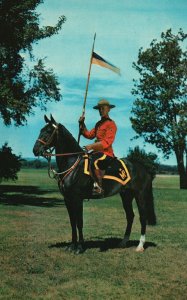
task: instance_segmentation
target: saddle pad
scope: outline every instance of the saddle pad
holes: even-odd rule
[[[123,161],[119,159],[114,159],[105,171],[105,174],[103,178],[106,179],[114,180],[118,182],[123,185],[125,185],[131,178],[128,170],[124,162],[125,161]],[[85,156],[84,159],[85,159],[84,164],[84,174],[90,175],[89,168],[89,161],[87,156]]]

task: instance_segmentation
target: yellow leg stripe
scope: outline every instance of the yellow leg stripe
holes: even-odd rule
[[[94,164],[95,169],[99,169],[98,164],[98,162],[105,159],[106,157],[105,153],[103,156],[95,161]]]

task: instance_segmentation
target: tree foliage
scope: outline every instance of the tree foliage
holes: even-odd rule
[[[41,159],[37,158],[38,159],[22,159],[21,164],[22,162],[22,168],[31,168],[38,169],[47,168],[48,166],[48,161],[46,160]],[[56,163],[53,159],[52,161],[53,165],[54,165],[56,169],[57,168]]]
[[[58,33],[65,21],[65,17],[61,16],[55,26],[46,26],[40,27],[40,15],[35,11],[38,5],[44,2],[41,0],[1,0],[0,3],[0,100],[0,113],[5,125],[10,125],[13,121],[17,126],[26,124],[26,117],[32,113],[33,113],[33,108],[39,106],[44,109],[48,101],[59,101],[61,98],[59,86],[59,83],[52,69],[46,69],[43,58],[36,58],[33,54],[33,45],[43,39]],[[31,62],[29,68],[26,58],[28,56]]]
[[[186,135],[187,137],[187,52],[183,48],[183,44],[187,37],[181,29],[175,36],[169,28],[166,33],[162,33],[160,42],[154,39],[151,43],[149,48],[145,50],[140,48],[137,62],[133,63],[133,67],[138,71],[140,76],[139,80],[134,80],[134,88],[132,92],[136,99],[133,104],[131,121],[133,128],[136,132],[138,137],[143,137],[146,142],[156,145],[157,148],[161,150],[167,159],[173,151],[177,159],[178,168],[181,180],[181,186],[187,186],[187,170],[184,165],[185,156],[187,152]]]
[[[133,149],[129,149],[127,157],[131,162],[137,162],[143,165],[152,176],[154,178],[156,174],[156,172],[159,166],[158,157],[155,153],[151,153],[153,152],[146,153],[145,150],[139,148],[139,146],[137,146]]]
[[[17,172],[20,170],[21,166],[21,156],[18,156],[12,153],[12,149],[10,147],[9,148],[7,143],[5,143],[0,150],[0,182],[3,180],[7,181],[10,180],[17,180]]]

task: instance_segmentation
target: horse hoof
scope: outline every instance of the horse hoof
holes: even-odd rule
[[[129,241],[129,237],[124,237],[124,239],[122,239],[120,243],[118,245],[119,248],[126,248]]]
[[[138,253],[140,253],[144,252],[145,249],[142,247],[137,247],[135,251]]]
[[[68,245],[66,248],[65,246],[65,251],[68,252],[72,252],[76,250],[76,246],[73,244]]]
[[[82,246],[80,244],[74,252],[76,255],[81,254],[85,251],[84,250]]]

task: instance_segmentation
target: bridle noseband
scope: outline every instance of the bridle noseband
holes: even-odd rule
[[[38,141],[44,145],[46,146],[50,146],[50,145],[53,140],[54,136],[58,131],[58,125],[53,124],[51,125],[55,128],[54,129],[51,135],[47,141],[43,141],[45,140],[39,138]]]

